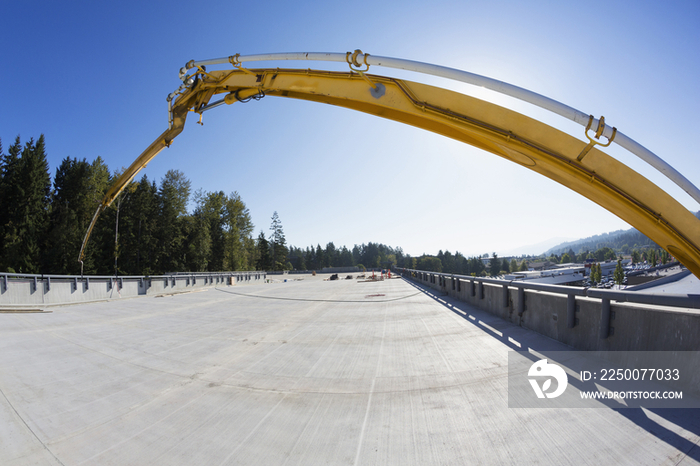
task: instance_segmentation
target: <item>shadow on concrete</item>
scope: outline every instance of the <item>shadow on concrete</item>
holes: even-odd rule
[[[528,329],[522,328],[497,316],[476,308],[465,302],[458,300],[431,288],[404,278],[404,281],[477,328],[515,351],[532,351],[545,355],[551,351],[580,351],[562,343]],[[662,441],[682,452],[675,460],[680,463],[686,456],[700,463],[700,446],[668,428],[663,424],[673,424],[696,436],[700,435],[700,409],[678,408],[647,408],[640,405],[621,409],[618,402],[611,400],[598,400],[598,401]],[[598,390],[592,382],[586,382],[570,377],[568,383],[581,391],[593,391]],[[539,361],[540,357],[531,353],[530,356],[533,362]]]

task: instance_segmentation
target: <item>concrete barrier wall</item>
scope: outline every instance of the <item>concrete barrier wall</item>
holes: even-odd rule
[[[506,286],[482,281],[441,275],[429,272],[404,273],[403,277],[434,289],[438,294],[447,295],[517,325],[534,331],[582,351],[605,351],[600,356],[614,363],[635,365],[634,361],[617,361],[616,357],[630,351],[700,351],[700,310],[688,308],[676,308],[621,302],[609,301],[609,313],[605,313],[603,299],[524,289],[519,289],[504,282]],[[700,363],[697,357],[688,357],[678,368],[684,376],[681,386],[700,396]],[[569,327],[570,308],[573,313],[573,327]],[[573,306],[568,305],[571,298]]]
[[[168,276],[136,277],[52,276],[9,274],[0,274],[0,309],[36,307],[138,297],[178,293],[211,286],[235,286],[264,283],[266,279],[266,272],[238,272],[236,273],[202,274],[180,274]]]
[[[700,351],[700,311],[696,309],[655,306],[625,302],[609,301],[610,311],[606,321],[601,299],[540,291],[525,289],[520,290],[506,282],[502,285],[424,272],[413,277],[409,274],[403,276],[435,290],[497,316],[522,327],[530,329],[580,350],[629,351]],[[569,298],[574,300],[574,317],[573,326],[569,328]],[[522,301],[522,313],[518,312]]]

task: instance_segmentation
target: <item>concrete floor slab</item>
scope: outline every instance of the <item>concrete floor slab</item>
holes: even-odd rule
[[[693,410],[599,409],[510,409],[507,405],[507,367],[509,350],[566,351],[566,346],[400,279],[371,283],[343,280],[330,282],[308,276],[303,280],[244,287],[228,286],[196,293],[59,307],[47,314],[0,314],[0,465],[163,465],[456,464],[699,464],[700,416]]]

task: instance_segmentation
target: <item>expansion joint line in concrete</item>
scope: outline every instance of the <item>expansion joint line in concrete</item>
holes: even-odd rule
[[[0,393],[6,401],[8,405],[13,411],[15,414],[22,422],[25,426],[49,454],[61,465],[65,466],[63,462],[58,458],[38,436],[33,430],[27,423],[22,416],[21,416],[7,397],[0,387]]]
[[[377,362],[375,370],[375,374],[372,380],[365,414],[359,437],[358,444],[354,466],[358,466],[365,435],[365,432],[369,417],[372,403],[372,398],[374,393],[376,380],[379,377],[381,365],[382,350],[383,350],[386,332],[386,327],[387,311],[385,307],[382,335]]]
[[[301,298],[254,295],[235,292],[218,288],[214,288],[218,291],[230,294],[252,298],[269,299],[292,301],[317,302],[346,303],[376,303],[396,301],[411,298],[422,293],[420,292],[405,296],[383,300],[333,300],[323,299]]]

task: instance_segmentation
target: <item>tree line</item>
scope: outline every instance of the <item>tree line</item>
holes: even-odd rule
[[[82,273],[104,275],[148,275],[190,271],[293,270],[319,270],[325,267],[357,266],[368,269],[396,266],[413,268],[434,266],[432,256],[410,257],[400,248],[372,242],[360,245],[336,247],[333,242],[304,248],[288,246],[278,212],[273,213],[269,235],[261,230],[255,239],[249,210],[237,192],[227,194],[222,191],[191,190],[191,183],[181,171],[169,170],[158,183],[144,175],[140,180],[132,181],[98,219],[85,252]],[[79,274],[82,270],[78,258],[84,235],[102,198],[119,173],[111,171],[100,156],[91,162],[66,156],[56,170],[52,181],[47,160],[45,139],[42,134],[37,140],[31,139],[23,144],[18,136],[5,153],[0,142],[0,271],[20,273]],[[455,273],[479,271],[480,261],[440,252],[438,260],[444,260],[446,269],[455,268]],[[194,206],[191,213],[187,211],[190,204]]]
[[[183,173],[177,170],[169,170],[158,184],[144,175],[140,180],[131,182],[112,204],[98,219],[85,252],[82,273],[106,275],[144,275],[188,271],[254,270],[260,262],[260,247],[252,237],[253,227],[249,211],[238,193],[210,192],[201,190],[191,193],[191,183]],[[5,153],[0,142],[0,270],[18,273],[77,274],[82,272],[78,257],[85,232],[102,198],[119,173],[113,173],[99,156],[93,162],[67,157],[62,161],[51,181],[47,159],[45,139],[43,135],[36,140],[32,139],[22,144],[19,135]],[[280,223],[270,243],[274,258],[286,253]],[[191,199],[195,207],[191,213],[186,210]]]
[[[284,231],[278,212],[273,213],[269,235],[261,230],[256,239],[249,210],[239,194],[199,190],[192,193],[190,180],[179,170],[169,170],[158,183],[145,175],[139,180],[131,182],[98,219],[84,254],[82,273],[104,275],[150,275],[190,271],[199,272],[261,270],[317,270],[324,267],[353,266],[380,268],[404,263],[405,257],[401,249],[373,243],[338,248],[331,242],[324,247],[287,247]],[[22,143],[18,137],[5,153],[0,139],[0,271],[18,273],[64,274],[76,275],[82,272],[78,257],[85,233],[104,194],[120,173],[112,172],[100,156],[91,162],[67,157],[59,164],[52,181],[47,160],[45,136]],[[189,204],[195,206],[188,212]]]

